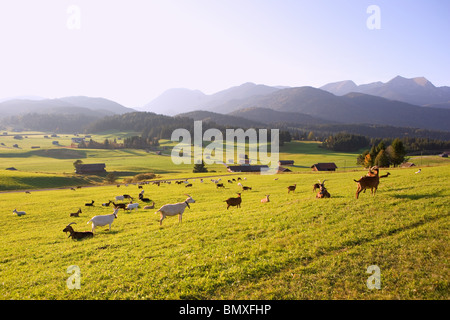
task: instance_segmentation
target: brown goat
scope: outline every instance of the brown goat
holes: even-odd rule
[[[70,216],[73,217],[79,217],[79,214],[82,213],[81,208],[79,208],[77,212],[73,213],[70,213]]]
[[[320,191],[317,193],[316,198],[330,198],[331,196],[329,192],[327,190],[324,185],[325,179],[321,184],[319,179],[319,187]]]
[[[320,183],[315,183],[313,186],[313,192],[314,192],[318,189],[320,189]]]
[[[262,199],[261,198],[261,203],[265,203],[270,202],[269,196],[271,195],[266,195],[266,197]]]
[[[240,208],[241,202],[242,202],[241,195],[240,193],[236,193],[238,194],[238,197],[234,198],[229,198],[226,200],[225,201],[227,204],[227,211],[230,206],[237,206],[237,208]]]
[[[377,166],[375,166],[371,168],[369,172],[374,175],[369,175],[362,177],[358,180],[353,180],[358,183],[357,188],[356,195],[357,200],[359,196],[359,195],[363,190],[367,189],[371,189],[371,192],[373,196],[376,192],[379,184],[379,170]]]
[[[288,188],[288,192],[289,194],[292,190],[294,192],[296,188],[296,184],[286,187]]]
[[[69,232],[69,236],[67,237],[72,237],[72,239],[77,240],[85,238],[93,237],[93,232],[85,231],[87,232],[76,232],[71,226],[71,224],[75,224],[75,222],[72,222],[63,229],[63,232]]]

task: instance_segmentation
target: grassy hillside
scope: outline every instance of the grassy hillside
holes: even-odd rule
[[[121,210],[110,232],[104,227],[97,229],[94,239],[73,242],[61,231],[69,222],[76,222],[74,230],[91,230],[86,223],[93,215],[110,213],[113,209],[100,206],[117,195],[125,193],[136,196],[140,190],[136,186],[83,188],[76,191],[64,190],[0,194],[0,298],[5,299],[449,299],[448,244],[450,183],[444,178],[450,175],[450,166],[423,167],[421,175],[414,173],[416,169],[390,169],[391,175],[382,180],[377,195],[362,194],[358,200],[354,198],[355,186],[353,179],[363,175],[364,171],[352,172],[293,174],[273,176],[245,175],[244,185],[252,186],[253,190],[243,192],[242,208],[226,208],[224,200],[240,191],[236,184],[226,184],[227,189],[218,189],[208,180],[201,184],[197,178],[190,190],[180,184],[144,185],[145,195],[155,201],[157,206],[184,200],[186,191],[197,201],[184,213],[182,225],[176,217],[166,218],[161,228],[154,210],[126,213]],[[369,290],[365,284],[369,275],[366,271],[369,265],[378,265],[381,271],[381,290]],[[81,271],[81,290],[69,290],[66,285],[67,267],[77,265]],[[325,180],[332,199],[316,199],[311,186],[318,179]],[[28,212],[25,216],[17,217],[11,213],[14,208]],[[297,183],[297,192],[288,194],[286,186]],[[271,203],[259,203],[266,193],[271,195]],[[79,218],[68,217],[79,208],[83,211]],[[83,207],[90,200],[95,200],[95,208]]]

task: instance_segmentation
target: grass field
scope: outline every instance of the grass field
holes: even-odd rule
[[[126,193],[136,196],[140,190],[136,186],[120,187],[86,187],[76,191],[64,190],[2,193],[0,199],[0,298],[5,299],[449,299],[449,184],[450,165],[424,167],[421,174],[415,174],[416,169],[389,169],[391,175],[381,181],[377,195],[362,194],[358,200],[353,196],[356,188],[353,179],[364,175],[365,171],[326,173],[295,173],[273,176],[245,175],[244,185],[252,186],[253,190],[243,192],[242,208],[227,210],[223,200],[235,195],[239,188],[234,184],[226,184],[227,189],[217,189],[208,179],[203,183],[195,180],[191,189],[176,184],[144,185],[145,195],[155,201],[157,206],[184,200],[186,191],[197,201],[184,213],[182,225],[176,217],[165,219],[161,228],[155,210],[126,213],[121,209],[110,233],[105,227],[97,229],[94,238],[81,241],[69,240],[62,230],[69,222],[76,222],[74,229],[80,231],[91,229],[86,223],[93,215],[110,213],[113,209],[100,206],[116,195]],[[381,289],[367,289],[366,282],[369,276],[366,271],[370,265],[378,265],[381,273]],[[66,281],[69,277],[67,267],[77,265],[81,272],[81,290],[68,290]],[[332,199],[316,199],[311,187],[318,179],[325,180]],[[296,193],[287,194],[287,185],[297,183]],[[19,217],[12,214],[14,208],[26,211],[27,215]],[[271,203],[259,203],[266,193],[271,195]],[[79,208],[83,211],[79,218],[68,217]],[[83,207],[90,200],[95,200],[95,208]]]

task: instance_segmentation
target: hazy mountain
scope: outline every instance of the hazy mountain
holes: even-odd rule
[[[299,87],[280,90],[268,95],[249,98],[237,101],[232,101],[214,108],[214,111],[221,113],[231,113],[236,116],[236,110],[257,107],[283,112],[303,113],[321,119],[342,123],[358,123],[413,127],[449,131],[450,110],[434,108],[426,108],[406,103],[360,93],[351,93],[344,96],[336,96],[326,91],[310,87]],[[255,112],[253,120],[262,121],[258,116]]]
[[[57,99],[29,100],[19,99],[4,101],[0,103],[0,113],[2,117],[31,113],[41,113],[52,114],[56,113],[63,114],[80,114],[91,115],[97,117],[115,114],[121,114],[135,110],[123,106],[113,101],[102,98],[81,97],[68,97]]]
[[[211,112],[209,111],[194,111],[177,115],[176,117],[185,117],[190,118],[196,121],[200,120],[206,122],[213,122],[220,125],[225,126],[234,126],[242,128],[247,128],[251,127],[255,128],[260,127],[265,127],[264,123],[242,117]]]
[[[210,110],[217,106],[221,105],[230,101],[244,99],[246,98],[269,94],[279,90],[278,88],[262,85],[258,85],[250,82],[244,84],[226,89],[210,95],[205,94],[200,91],[180,88],[178,89],[169,89],[159,96],[143,107],[138,109],[142,111],[154,112],[159,114],[172,115],[198,110]]]
[[[159,96],[147,104],[143,107],[137,109],[141,111],[153,112],[159,114],[170,115],[172,116],[180,113],[185,112],[201,109],[202,103],[206,100],[207,96],[202,92],[198,90],[193,90],[182,88],[173,88],[165,91]]]
[[[291,112],[285,112],[277,111],[272,109],[264,108],[253,107],[236,110],[230,113],[229,115],[256,121],[267,124],[274,124],[281,123],[297,125],[308,125],[327,124],[333,122],[326,120],[317,118],[303,113]]]
[[[450,87],[447,86],[439,87],[434,86],[430,81],[423,77],[418,77],[409,79],[399,76],[397,76],[386,83],[378,82],[360,85],[358,86],[351,81],[345,81],[330,83],[319,88],[340,96],[353,92],[358,92],[404,102],[416,105],[425,106],[434,104],[439,105],[448,103],[450,100]]]

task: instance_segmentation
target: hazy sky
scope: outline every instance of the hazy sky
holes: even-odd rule
[[[271,85],[299,86],[308,85],[318,87],[330,82],[351,79],[360,84],[379,80],[385,82],[398,75],[407,77],[424,76],[438,86],[450,85],[450,1],[416,0],[318,0],[314,1],[288,0],[41,0],[0,0],[0,98],[21,95],[35,95],[52,98],[75,95],[82,95],[112,99],[128,107],[139,107],[147,103],[167,89],[181,87],[200,90],[208,94],[247,82]],[[380,9],[380,29],[368,29],[367,20],[375,16],[366,10],[372,4]]]

